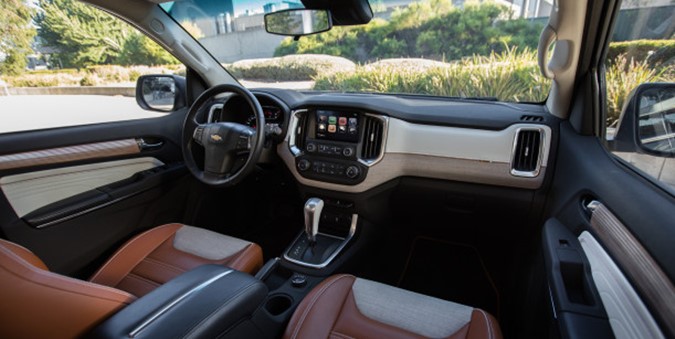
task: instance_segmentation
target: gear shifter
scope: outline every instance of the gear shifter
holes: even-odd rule
[[[324,206],[323,200],[318,198],[311,198],[307,200],[304,208],[305,228],[304,230],[306,234],[307,238],[312,245],[316,243],[316,236],[318,232],[321,213]]]

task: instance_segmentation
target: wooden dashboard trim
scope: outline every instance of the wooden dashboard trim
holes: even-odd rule
[[[0,156],[0,170],[4,170],[62,163],[83,160],[135,154],[140,153],[140,148],[135,139],[120,140],[78,145],[47,149],[35,151],[18,153]]]

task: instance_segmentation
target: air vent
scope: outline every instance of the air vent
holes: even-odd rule
[[[511,172],[514,176],[529,177],[535,177],[539,174],[540,164],[540,150],[542,143],[542,132],[538,129],[519,129],[516,134],[516,138],[512,157]]]
[[[298,121],[297,128],[295,132],[296,133],[295,142],[296,146],[303,151],[305,148],[305,137],[307,132],[308,118],[308,114],[306,113],[304,114],[298,114]]]
[[[545,119],[541,116],[529,115],[522,115],[520,118],[521,121],[534,122],[543,122],[544,120]]]
[[[375,117],[369,116],[365,116],[364,121],[364,134],[361,152],[361,159],[368,161],[376,160],[380,155],[382,151],[382,146],[384,127],[383,121]]]

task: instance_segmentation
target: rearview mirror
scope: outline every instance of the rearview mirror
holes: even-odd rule
[[[265,28],[268,33],[291,36],[300,36],[314,34],[330,30],[332,26],[331,17],[327,10],[295,9],[290,9],[271,13],[264,15]]]
[[[171,112],[181,108],[185,107],[185,96],[184,92],[185,86],[185,78],[172,75],[146,75],[141,77],[137,80],[136,93],[137,103],[144,109],[153,111],[166,112]]]
[[[622,112],[616,132],[612,142],[614,151],[645,153],[663,157],[675,157],[675,83],[644,83],[637,87],[631,94]]]

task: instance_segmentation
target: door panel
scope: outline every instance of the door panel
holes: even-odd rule
[[[592,269],[593,280],[603,303],[613,331],[617,337],[630,337],[634,338],[645,337],[657,339],[664,337],[652,315],[619,268],[597,240],[587,230],[579,236],[579,240]]]
[[[161,161],[154,158],[140,158],[98,163],[25,173],[0,178],[0,188],[14,210],[18,217],[22,218],[28,214],[40,208],[115,182],[130,178],[137,173],[164,165]]]
[[[639,283],[640,276],[653,278],[661,275],[671,286],[675,272],[675,254],[672,250],[672,241],[675,237],[675,220],[672,216],[675,198],[616,159],[605,149],[597,137],[578,135],[567,121],[561,124],[558,158],[547,210],[550,217],[558,220],[560,224],[577,239],[583,234],[592,235],[628,280],[635,291],[656,321],[661,331],[667,336],[673,336],[672,317],[658,307],[659,301],[650,298],[650,288]],[[653,266],[641,264],[642,270],[640,274],[631,277],[631,261],[636,259],[636,252],[630,252],[625,243],[617,243],[617,239],[626,239],[628,236],[652,258]],[[602,202],[604,212],[611,211],[611,220],[607,213],[597,214],[586,206],[592,201]],[[589,261],[591,271],[600,271],[602,267],[597,267],[598,260]],[[576,332],[575,338],[593,337],[590,333]],[[562,334],[566,331],[564,321],[557,317]],[[582,247],[589,244],[587,236],[582,236]],[[611,285],[613,289],[621,288],[617,279]],[[544,243],[544,252],[551,251],[551,245]],[[584,248],[584,258],[592,251]],[[606,326],[609,320],[603,319],[604,324],[599,326]],[[594,288],[598,285],[593,274]],[[548,276],[554,273],[549,266]],[[549,279],[549,286],[556,284]],[[617,229],[617,225],[622,225],[622,229]],[[647,333],[640,334],[648,337]],[[609,288],[604,286],[603,291]],[[675,307],[671,302],[670,307]]]
[[[186,109],[156,118],[6,134],[0,135],[0,164],[4,163],[6,167],[0,167],[0,231],[3,237],[26,247],[38,255],[55,272],[84,278],[118,246],[138,232],[168,222],[180,222],[184,218],[187,190],[193,182],[182,163],[180,147],[181,129]]]

